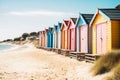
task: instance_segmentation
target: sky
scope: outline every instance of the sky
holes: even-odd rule
[[[59,22],[63,22],[63,20],[69,20],[70,17],[78,17],[79,15],[79,13],[90,13],[94,14],[96,10],[96,8],[113,8],[120,4],[120,0],[0,0],[0,41],[7,39],[13,39],[20,36],[24,33],[36,32],[46,29],[44,28],[52,27]]]

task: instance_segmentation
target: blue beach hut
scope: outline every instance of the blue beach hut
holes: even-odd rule
[[[49,27],[48,32],[48,45],[47,46],[48,48],[52,48],[53,46],[53,28],[51,27]]]

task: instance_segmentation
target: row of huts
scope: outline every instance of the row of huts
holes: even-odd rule
[[[62,23],[58,22],[58,24],[53,27],[49,27],[49,28],[42,31],[40,31],[39,36],[39,43],[40,47],[60,49],[69,50],[75,52],[81,52],[91,54],[103,54],[110,51],[114,49],[120,49],[120,9],[116,9],[112,8],[114,9],[97,9],[95,13],[96,14],[82,14],[80,13],[78,18],[71,18],[68,20],[64,20]]]

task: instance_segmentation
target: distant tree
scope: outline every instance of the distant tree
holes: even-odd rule
[[[118,9],[120,9],[120,4],[119,4],[115,7]]]
[[[37,35],[39,35],[40,31],[39,32],[38,30]]]
[[[26,38],[30,36],[28,33],[23,33],[22,36],[23,39],[26,40]]]
[[[37,36],[37,33],[36,32],[32,32],[31,31],[30,36]]]
[[[21,39],[21,37],[16,37],[18,38],[14,38],[14,41],[20,41]]]
[[[11,39],[7,39],[5,40],[1,41],[3,42],[8,42],[13,40]]]
[[[12,41],[12,39],[8,39],[5,41],[9,42],[7,41]]]

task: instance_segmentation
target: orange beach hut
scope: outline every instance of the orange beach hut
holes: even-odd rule
[[[61,46],[62,44],[62,49],[68,49],[68,25],[69,21],[68,20],[64,20],[61,27],[62,31],[62,39]]]

